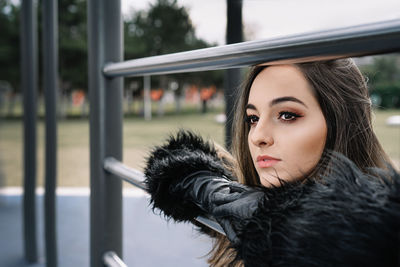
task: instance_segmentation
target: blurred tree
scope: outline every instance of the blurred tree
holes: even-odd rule
[[[59,68],[61,81],[60,86],[64,91],[69,91],[77,88],[87,90],[88,82],[87,47],[87,25],[86,20],[87,16],[86,5],[86,0],[59,0]]]
[[[195,29],[191,22],[189,15],[185,7],[179,6],[176,0],[158,0],[150,6],[148,10],[143,10],[133,13],[131,17],[127,19],[124,26],[125,35],[125,58],[129,59],[166,54],[209,47],[216,44],[209,44],[205,41],[196,37],[195,33]],[[168,84],[178,82],[178,86],[173,90],[177,101],[182,94],[183,84],[186,83],[196,84],[202,86],[208,86],[213,84],[218,87],[222,87],[223,81],[223,72],[219,71],[209,71],[207,72],[202,72],[155,76],[152,77],[152,87],[169,88]],[[128,85],[132,82],[140,84],[142,78],[129,78],[126,83]],[[179,107],[179,103],[175,106]]]
[[[131,17],[125,18],[124,25],[124,51],[126,59],[136,58],[207,47],[211,45],[196,37],[194,28],[190,20],[187,10],[183,7],[179,7],[176,0],[158,0],[155,4],[151,5],[148,10],[143,10],[133,13]],[[86,19],[87,13],[86,0],[59,0],[59,58],[60,86],[63,91],[69,91],[76,88],[87,90],[87,23]],[[20,30],[19,20],[20,6],[12,0],[0,0],[0,30],[2,37],[0,41],[0,80],[6,80],[19,92],[20,88]],[[206,73],[169,75],[167,79],[176,80],[180,83],[187,81],[203,82],[207,85],[212,81],[216,81],[218,86],[222,83],[223,79],[219,72],[204,72]],[[39,41],[41,42],[40,34],[42,27],[40,27],[41,7],[38,7],[39,17],[38,29],[39,33]],[[158,87],[160,79],[154,77],[151,81]],[[39,51],[43,46],[39,43]],[[142,84],[141,77],[138,84]],[[38,74],[40,80],[42,75]]]
[[[61,83],[60,87],[67,91],[76,88],[87,89],[87,67],[86,16],[86,0],[59,0],[59,66]],[[11,84],[15,91],[20,91],[20,5],[16,5],[13,0],[0,0],[0,30],[2,37],[0,40],[0,80],[6,80]],[[41,23],[41,8],[39,5],[38,10],[39,16],[38,30],[40,36],[42,28],[39,23]],[[42,45],[40,43],[42,41],[39,37],[39,51],[41,52]],[[39,73],[39,80],[43,76]],[[41,59],[41,55],[37,58]]]
[[[371,64],[365,65],[361,67],[361,70],[368,80],[368,85],[372,101],[375,106],[381,108],[400,108],[400,56],[399,54],[388,54],[390,55],[374,56]]]
[[[178,6],[177,0],[159,0],[151,5],[148,10],[143,10],[133,13],[131,17],[126,19],[124,26],[124,31],[125,59],[131,59],[184,51],[209,47],[216,44],[209,44],[205,41],[195,36],[195,29],[192,24],[187,11],[185,7]],[[195,74],[178,74],[168,76],[181,82],[189,81],[197,83],[203,81],[207,83],[214,80],[221,85],[223,81],[222,74],[207,72]],[[153,77],[152,82],[158,87],[159,79]]]
[[[207,43],[195,37],[195,30],[191,22],[188,14],[185,8],[178,5],[176,0],[157,0],[157,2],[150,6],[149,10],[145,10],[139,11],[132,15],[132,19],[126,22],[126,32],[125,36],[126,40],[125,45],[127,49],[126,54],[127,58],[141,56],[151,56],[170,53],[198,48],[207,47]],[[140,48],[134,51],[129,48]]]
[[[400,56],[397,54],[391,54],[389,55],[377,56],[373,57],[372,63],[361,67],[361,69],[368,78],[370,86],[375,88],[380,86],[378,85],[398,84],[400,80]]]
[[[19,50],[20,39],[19,35],[20,31],[19,6],[14,5],[12,0],[0,0],[0,31],[1,35],[0,42],[0,80],[8,81],[15,90],[19,90],[20,70],[20,48]]]

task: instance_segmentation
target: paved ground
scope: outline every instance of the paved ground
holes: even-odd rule
[[[180,224],[168,223],[159,216],[152,213],[148,206],[147,196],[132,191],[128,194],[124,194],[124,220],[123,224],[124,230],[124,261],[129,267],[138,266],[142,267],[163,266],[191,266],[198,267],[207,265],[204,257],[211,247],[211,241],[206,237],[198,235],[189,224]],[[64,267],[89,266],[89,198],[86,190],[75,193],[59,193],[57,200],[57,218],[59,266]],[[0,267],[23,267],[27,266],[36,267],[46,266],[44,262],[43,205],[43,195],[38,194],[37,203],[38,244],[40,259],[38,264],[27,264],[23,258],[22,221],[22,196],[17,192],[5,192],[0,190]]]

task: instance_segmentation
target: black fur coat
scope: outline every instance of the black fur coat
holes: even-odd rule
[[[394,171],[371,170],[372,175],[363,173],[349,160],[337,154],[334,161],[334,170],[330,175],[319,180],[296,184],[284,184],[280,187],[262,189],[264,196],[258,203],[258,210],[249,218],[230,218],[237,223],[239,242],[231,245],[237,250],[237,257],[248,266],[399,266],[400,246],[400,176]],[[182,131],[175,137],[171,137],[165,145],[155,148],[149,158],[145,172],[147,185],[153,207],[161,210],[168,217],[178,221],[192,221],[196,216],[205,215],[204,211],[186,197],[184,193],[171,192],[171,188],[183,178],[197,171],[209,171],[218,176],[230,177],[229,171],[225,170],[213,146],[194,134]]]

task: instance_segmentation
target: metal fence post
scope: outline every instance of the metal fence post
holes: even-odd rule
[[[35,197],[36,177],[36,149],[37,145],[36,138],[36,114],[37,108],[36,99],[36,95],[38,79],[37,40],[37,21],[35,0],[23,0],[21,6],[21,76],[24,105],[24,197],[23,214],[24,222],[23,226],[24,230],[24,241],[25,257],[27,261],[31,263],[36,262],[38,258],[37,253],[36,216],[36,201]]]
[[[90,214],[90,255],[92,267],[102,266],[103,254],[107,251],[114,251],[122,259],[122,185],[120,179],[116,179],[103,170],[104,157],[111,156],[122,161],[122,93],[123,82],[122,78],[108,79],[103,75],[103,67],[108,62],[120,62],[123,58],[121,4],[120,0],[109,1],[105,0],[88,0],[88,26],[89,78],[90,112],[90,175],[91,179]]]
[[[57,130],[56,126],[57,116],[56,108],[57,104],[58,81],[58,33],[57,35],[58,21],[57,0],[45,0],[42,2],[43,8],[43,19],[42,23],[43,27],[43,78],[45,95],[46,125],[45,162],[45,201],[44,205],[45,211],[45,232],[46,264],[48,266],[56,267],[58,265],[57,256],[56,212],[56,203],[57,165]]]
[[[144,81],[144,116],[145,120],[151,120],[152,116],[151,100],[150,96],[151,84],[151,76],[146,75],[143,79]]]
[[[225,75],[225,83],[224,94],[226,106],[225,109],[226,118],[225,131],[225,144],[228,149],[230,149],[232,140],[232,131],[233,121],[234,107],[237,91],[237,87],[239,86],[241,79],[241,70],[237,68],[226,70]],[[227,0],[227,18],[226,41],[227,44],[231,44],[241,42],[243,41],[242,18],[242,0]]]

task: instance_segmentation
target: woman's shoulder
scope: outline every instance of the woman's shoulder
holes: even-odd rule
[[[400,192],[400,174],[392,167],[388,164],[386,169],[378,168],[367,168],[363,171],[354,163],[343,155],[335,154],[330,157],[329,170],[323,175],[304,185],[307,194],[304,194],[304,200],[307,201],[319,200],[316,204],[323,202],[330,203],[324,208],[343,206],[344,209],[352,209],[359,208],[384,210],[387,206],[391,204],[395,205],[400,204],[398,197]]]
[[[281,188],[266,189],[266,198],[263,202],[259,214],[252,219],[242,237],[246,240],[246,236],[253,236],[262,234],[257,242],[250,242],[267,248],[267,253],[261,257],[277,266],[290,266],[294,264],[298,266],[394,266],[398,259],[397,255],[400,244],[399,232],[400,228],[400,175],[391,168],[386,170],[378,169],[372,169],[367,172],[362,171],[352,162],[339,154],[332,163],[332,168],[328,175],[302,184],[292,185],[285,185]]]

